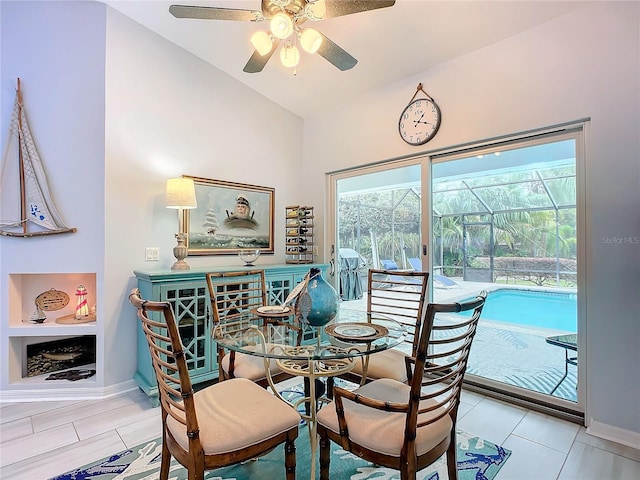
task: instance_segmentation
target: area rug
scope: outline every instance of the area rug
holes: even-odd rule
[[[113,455],[94,463],[52,478],[51,480],[158,480],[161,451],[161,438]],[[457,438],[457,453],[459,480],[492,480],[512,453],[508,450],[477,437],[458,431]],[[233,466],[217,469],[204,474],[206,480],[274,480],[284,478],[284,448],[280,447],[256,460]],[[394,480],[400,478],[397,471],[375,466],[349,453],[332,443],[330,470],[330,478],[338,480],[374,480]],[[296,479],[306,479],[310,478],[310,463],[309,440],[306,426],[301,426],[296,446]],[[444,456],[435,463],[418,473],[417,480],[443,480],[448,478]],[[169,476],[170,480],[187,480],[187,471],[173,460]]]

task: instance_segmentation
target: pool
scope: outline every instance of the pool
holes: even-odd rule
[[[577,294],[571,293],[560,293],[531,290],[501,289],[489,292],[482,312],[481,319],[497,321],[520,325],[546,328],[571,332],[577,332]]]

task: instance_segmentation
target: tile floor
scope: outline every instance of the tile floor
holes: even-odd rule
[[[160,410],[151,407],[146,397],[138,390],[99,401],[70,401],[0,404],[0,479],[5,480],[42,480],[160,436]],[[459,413],[459,427],[463,430],[504,446],[513,451],[512,455],[495,480],[636,480],[640,479],[640,451],[587,435],[584,427],[469,392],[464,392]],[[297,441],[306,441],[303,436]]]

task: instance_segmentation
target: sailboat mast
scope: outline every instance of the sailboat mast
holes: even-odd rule
[[[27,221],[25,185],[24,164],[22,143],[23,145],[22,136],[23,135],[22,128],[23,128],[22,121],[22,113],[23,103],[22,98],[20,78],[18,76],[17,81],[18,115],[18,126],[19,124],[18,134],[19,170],[20,192],[21,218],[23,233],[27,234]]]

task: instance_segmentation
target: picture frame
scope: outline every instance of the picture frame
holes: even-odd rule
[[[187,247],[189,256],[204,255],[232,255],[243,249],[259,249],[262,254],[274,254],[274,222],[275,188],[183,175],[184,178],[191,178],[194,182],[197,205],[196,209],[185,209],[183,213]]]

